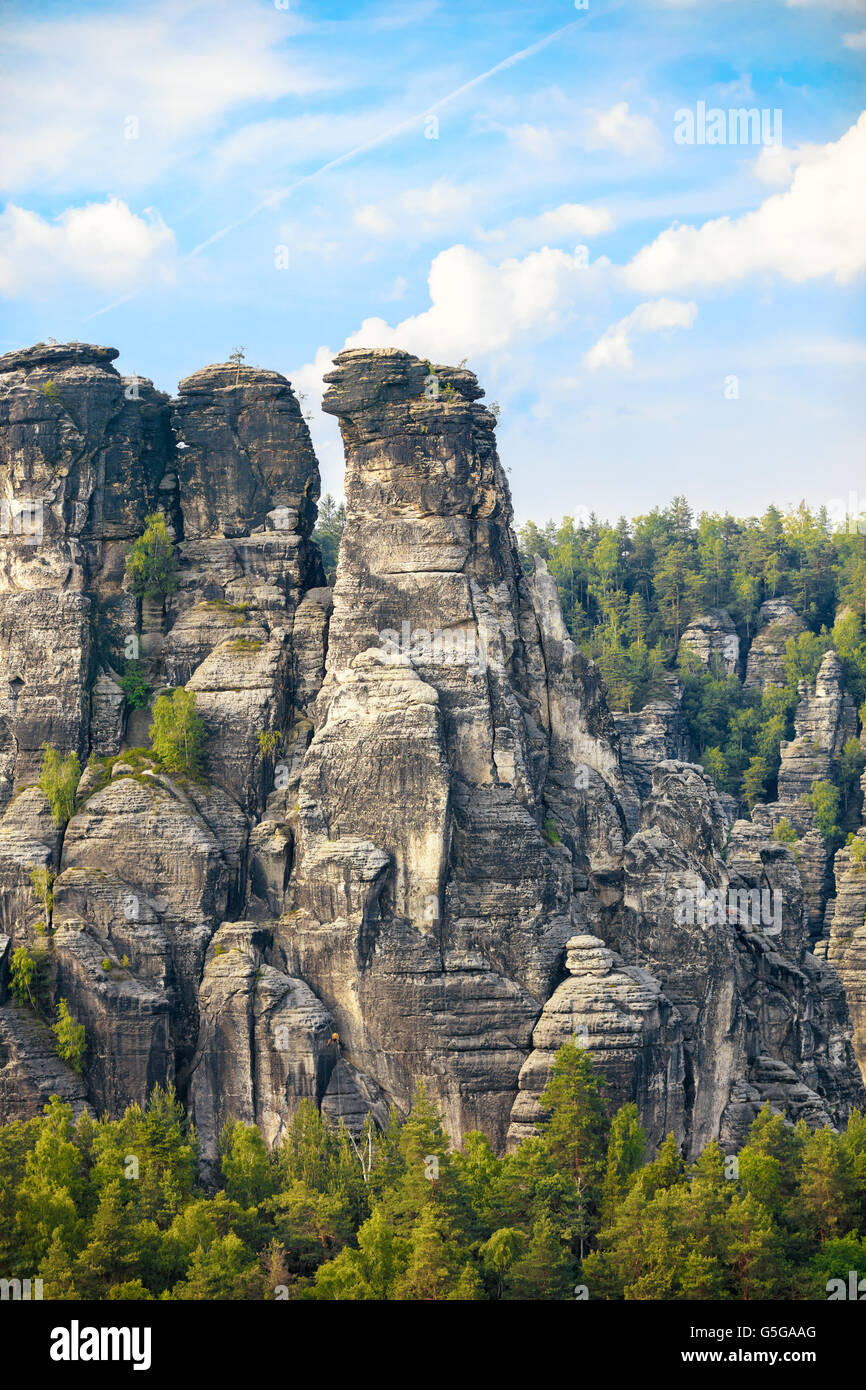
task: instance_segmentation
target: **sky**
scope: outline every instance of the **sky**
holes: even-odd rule
[[[498,440],[519,520],[635,516],[684,493],[695,509],[759,515],[767,506],[865,504],[866,480],[866,0],[370,0],[164,0],[4,3],[0,20],[0,353],[50,338],[111,344],[121,351],[116,366],[173,394],[183,376],[242,347],[248,362],[284,372],[303,396],[327,491],[342,493],[343,459],[336,421],[321,414],[322,374],[343,346],[399,346],[440,364],[465,360],[499,410]]]

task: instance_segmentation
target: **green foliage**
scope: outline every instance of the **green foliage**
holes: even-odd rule
[[[559,835],[556,820],[551,816],[544,818],[543,827],[543,835],[546,841],[553,846],[561,843],[561,839]]]
[[[145,530],[129,549],[126,560],[126,571],[134,594],[140,598],[163,599],[177,589],[177,563],[174,543],[168,532],[166,518],[162,513],[156,512],[145,517]]]
[[[144,665],[140,660],[127,660],[120,683],[128,705],[133,709],[145,708],[147,706],[150,688],[146,680]]]
[[[10,989],[14,999],[20,1004],[28,1004],[31,1008],[36,1009],[35,994],[35,982],[36,964],[26,947],[20,946],[12,953],[10,976]]]
[[[823,780],[814,783],[810,792],[802,797],[814,810],[814,827],[828,843],[832,844],[841,840],[841,834],[838,821],[840,802],[840,794],[838,788],[831,782]]]
[[[277,730],[268,730],[266,731],[259,731],[257,735],[258,743],[261,755],[265,758],[272,758],[282,744],[283,736],[281,732]]]
[[[702,762],[717,788],[750,803],[776,799],[781,742],[792,739],[799,681],[814,681],[824,653],[833,646],[842,662],[846,684],[858,704],[866,695],[866,560],[861,535],[831,533],[826,514],[803,507],[783,513],[771,506],[760,518],[738,519],[733,516],[703,513],[695,519],[685,499],[679,496],[667,507],[612,525],[592,516],[578,523],[570,516],[542,527],[528,522],[518,533],[521,561],[530,573],[539,554],[557,584],[565,622],[579,647],[602,671],[612,708],[629,711],[668,695],[665,674],[676,669],[684,684],[683,713],[694,760]],[[786,594],[808,628],[788,641],[783,659],[784,685],[759,692],[720,670],[708,670],[678,642],[688,622],[711,607],[727,609],[744,644],[753,638],[762,601]],[[840,762],[839,777],[845,816],[859,795],[854,742]],[[851,606],[835,618],[840,601]]]
[[[742,780],[742,793],[749,810],[764,798],[768,775],[768,767],[766,759],[756,755],[750,761]]]
[[[43,742],[43,760],[38,784],[46,798],[52,813],[58,825],[63,825],[71,819],[75,811],[75,795],[81,775],[80,760],[75,752],[64,758],[54,749]]]
[[[861,775],[866,765],[866,754],[858,738],[851,738],[844,743],[839,765],[840,792],[842,797],[843,812],[847,813],[849,807],[855,800],[858,794]]]
[[[201,775],[205,753],[206,739],[204,727],[196,711],[195,693],[179,687],[169,695],[159,695],[153,706],[153,722],[149,731],[153,751],[168,772],[196,777]]]
[[[56,871],[49,867],[32,867],[27,871],[33,889],[34,895],[43,906],[49,919],[53,911],[54,903],[53,885],[56,878]]]
[[[268,1149],[256,1127],[230,1121],[220,1138],[217,1185],[200,1186],[198,1142],[173,1091],[154,1090],[144,1109],[134,1104],[118,1119],[73,1118],[71,1107],[53,1097],[41,1119],[0,1125],[0,1263],[8,1277],[42,1277],[47,1299],[271,1300],[275,1297],[330,1301],[569,1300],[580,1281],[592,1300],[800,1300],[826,1297],[827,1279],[866,1272],[866,1117],[854,1111],[844,1132],[793,1127],[766,1104],[749,1131],[735,1170],[715,1142],[687,1166],[672,1134],[649,1162],[635,1105],[625,1105],[608,1121],[601,1082],[586,1051],[568,1043],[557,1055],[543,1101],[547,1115],[541,1131],[501,1158],[480,1133],[466,1134],[461,1150],[452,1151],[436,1107],[420,1085],[405,1121],[392,1112],[382,1131],[371,1124],[356,1138],[327,1122],[309,1101],[302,1102],[275,1152]]]
[[[313,540],[319,545],[323,564],[329,584],[333,584],[335,578],[340,540],[344,529],[346,516],[345,503],[338,503],[329,492],[320,500],[317,524],[313,532]]]
[[[58,1002],[58,1017],[52,1028],[56,1041],[56,1049],[59,1057],[65,1061],[78,1073],[82,1073],[86,1046],[85,1031],[84,1026],[76,1021],[69,1012],[67,1001],[61,997]]]
[[[784,844],[794,844],[798,839],[797,833],[788,818],[783,816],[779,820],[775,826],[772,833],[772,839],[776,842]]]

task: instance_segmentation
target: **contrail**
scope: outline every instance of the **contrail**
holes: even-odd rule
[[[249,222],[266,208],[278,205],[300,188],[328,172],[377,147],[400,134],[495,75],[538,53],[573,27],[587,21],[578,19],[572,21],[525,48],[511,55],[486,71],[469,80],[408,118],[369,140],[330,160],[315,170],[282,189],[272,192],[242,217],[225,226],[197,245],[180,259],[182,263],[195,257],[207,248]],[[87,316],[83,321],[87,322],[137,297],[142,291],[136,290]]]

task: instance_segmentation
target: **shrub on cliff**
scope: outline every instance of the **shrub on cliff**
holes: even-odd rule
[[[47,743],[43,743],[43,762],[38,784],[49,804],[52,814],[59,825],[66,823],[74,815],[76,790],[81,776],[81,766],[77,754],[73,753],[64,758]]]
[[[29,1004],[31,1008],[36,1008],[34,992],[35,962],[26,947],[20,945],[12,954],[10,978],[10,988],[13,998],[20,1004]]]
[[[58,1008],[58,1017],[52,1028],[56,1041],[56,1049],[59,1057],[68,1063],[73,1070],[80,1074],[82,1070],[86,1044],[84,1026],[76,1021],[70,1014],[66,999],[60,998]]]
[[[137,709],[146,707],[148,701],[149,689],[142,662],[138,660],[127,660],[120,684],[130,708]]]
[[[173,691],[171,695],[158,696],[153,707],[153,722],[149,731],[152,749],[167,771],[194,776],[201,775],[206,741],[204,726],[195,709],[195,694],[181,687]]]
[[[177,564],[174,544],[168,533],[165,516],[160,512],[146,516],[144,532],[131,546],[126,559],[126,572],[130,580],[133,592],[140,598],[162,599],[177,589]]]
[[[815,810],[814,827],[828,843],[835,845],[842,839],[838,820],[840,797],[838,789],[832,782],[821,780],[814,783],[810,792],[802,797]]]

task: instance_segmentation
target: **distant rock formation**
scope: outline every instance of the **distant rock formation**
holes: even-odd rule
[[[834,769],[846,741],[857,734],[857,718],[852,699],[845,689],[839,657],[831,650],[824,654],[814,685],[802,680],[798,687],[800,697],[795,714],[795,738],[781,744],[781,763],[778,775],[778,801],[755,805],[751,818],[769,836],[784,818],[798,836],[796,847],[799,869],[804,888],[810,937],[814,940],[821,935],[827,898],[832,891],[832,850],[815,825],[815,811],[807,798],[816,782],[832,780]]]
[[[805,624],[787,598],[781,597],[768,600],[761,605],[758,616],[759,628],[749,648],[744,684],[746,688],[757,687],[762,691],[770,686],[784,686],[786,679],[784,665],[784,659],[787,642],[805,630]]]
[[[739,674],[740,662],[740,643],[735,624],[725,609],[712,609],[692,620],[685,629],[680,640],[679,657],[681,664],[686,654],[694,657],[708,670],[720,677],[729,677]]]

